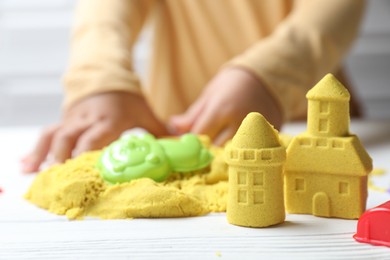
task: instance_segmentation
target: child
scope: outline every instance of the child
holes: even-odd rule
[[[341,61],[356,35],[364,5],[364,0],[275,0],[271,1],[237,0],[80,0],[73,36],[70,66],[65,76],[65,86],[66,94],[64,115],[61,123],[47,128],[41,136],[34,150],[23,161],[23,171],[28,172],[37,171],[49,153],[56,162],[62,162],[73,155],[89,150],[102,148],[117,138],[124,130],[134,127],[143,127],[157,136],[190,132],[209,135],[215,143],[220,145],[233,136],[245,115],[254,111],[261,113],[278,129],[284,122],[305,117],[306,111],[305,93],[326,73],[333,72],[342,82]],[[132,68],[132,47],[146,21],[152,22],[154,35],[148,77],[142,87]],[[357,111],[352,106],[352,114]]]

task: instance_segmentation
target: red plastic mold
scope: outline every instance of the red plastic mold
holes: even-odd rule
[[[390,247],[390,201],[387,202],[369,210],[368,210],[359,218],[357,226],[357,233],[353,237],[357,242],[367,243],[375,245],[381,245]]]

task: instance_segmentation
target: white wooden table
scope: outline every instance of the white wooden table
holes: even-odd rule
[[[228,224],[224,214],[212,214],[202,217],[170,219],[101,220],[97,219],[88,219],[81,221],[69,221],[65,217],[51,214],[28,203],[23,197],[35,175],[22,175],[19,170],[19,158],[31,148],[38,134],[38,128],[0,128],[0,187],[4,190],[0,195],[0,259],[173,259],[350,259],[390,259],[390,248],[357,243],[352,237],[356,229],[357,221],[321,218],[307,215],[288,215],[284,224],[274,227],[262,229],[243,228]],[[351,131],[359,135],[374,160],[374,167],[389,170],[387,174],[373,178],[376,185],[390,188],[390,122],[352,122]],[[377,192],[369,190],[368,208],[375,206],[390,199],[390,194]],[[286,125],[284,131],[293,134],[299,133],[306,127],[302,124]]]

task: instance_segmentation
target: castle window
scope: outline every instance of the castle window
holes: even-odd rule
[[[321,114],[325,114],[329,112],[329,102],[320,102],[320,112]]]
[[[295,191],[305,191],[305,180],[301,178],[297,178],[296,180],[295,178]]]
[[[299,139],[299,144],[302,146],[311,146],[311,140],[307,138],[301,138],[303,139]]]
[[[332,145],[333,148],[339,149],[343,149],[344,147],[343,142],[338,140],[333,140]]]
[[[328,132],[328,120],[326,119],[320,119],[319,122],[319,132],[324,133]]]
[[[247,173],[245,172],[237,172],[237,184],[242,185],[246,185],[247,183]]]
[[[262,186],[263,184],[263,180],[264,176],[263,172],[254,172],[253,175],[253,185],[258,186]]]
[[[325,139],[317,139],[316,144],[317,148],[318,147],[326,148],[327,146],[327,140]]]
[[[247,191],[245,190],[238,190],[238,203],[246,203],[248,202],[247,197]]]
[[[238,159],[238,151],[236,150],[231,150],[230,158],[231,157],[233,159]]]
[[[253,201],[254,199],[253,203],[256,204],[263,204],[264,202],[264,192],[261,190],[255,190],[253,193]]]
[[[341,194],[348,195],[349,193],[349,183],[345,182],[340,182],[339,185],[339,194]]]
[[[254,160],[255,158],[255,151],[253,150],[247,150],[245,151],[244,152],[244,160]]]
[[[270,160],[272,157],[271,151],[269,150],[263,150],[261,153],[261,159],[264,160]]]

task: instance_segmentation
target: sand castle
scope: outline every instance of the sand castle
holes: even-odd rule
[[[229,223],[242,226],[257,227],[264,227],[281,223],[285,220],[285,212],[283,196],[283,165],[286,158],[286,153],[285,148],[280,145],[279,138],[277,132],[260,113],[250,113],[244,120],[233,139],[230,145],[225,148],[225,157],[229,167],[229,189],[227,207],[227,218]]]
[[[307,94],[308,102],[308,124],[307,131],[295,137],[287,149],[287,160],[285,170],[285,186],[286,208],[289,213],[300,213],[326,217],[334,217],[350,219],[358,219],[365,210],[367,195],[367,178],[372,169],[372,161],[357,137],[349,133],[349,101],[350,95],[343,85],[332,75],[328,74],[315,86]]]
[[[367,195],[367,177],[372,168],[372,161],[357,137],[349,133],[349,103],[350,95],[344,86],[332,75],[328,74],[307,93],[308,102],[308,122],[307,131],[293,138],[288,148],[284,172],[284,192],[287,212],[301,214],[312,214],[317,216],[356,219],[360,217],[365,210]],[[226,161],[229,166],[229,189],[227,209],[227,218],[230,223],[245,226],[262,226],[271,225],[280,222],[282,214],[278,211],[284,209],[281,201],[273,197],[283,194],[280,190],[282,182],[275,179],[266,182],[266,176],[279,176],[278,171],[282,169],[282,152],[268,151],[268,157],[261,152],[263,148],[277,147],[277,138],[274,131],[269,130],[266,125],[270,128],[267,122],[261,122],[260,115],[251,113],[243,122],[231,144],[226,150]],[[256,172],[260,172],[264,178],[260,191],[264,194],[261,206],[254,205],[254,198],[253,192],[256,186],[245,186],[244,182],[252,182]],[[270,211],[276,212],[274,218],[275,223],[269,220],[263,220]],[[279,158],[278,165],[274,168],[269,166],[265,167],[261,164],[275,164],[275,156]],[[266,203],[266,195],[273,196],[272,202]],[[251,177],[240,177],[246,174]]]

